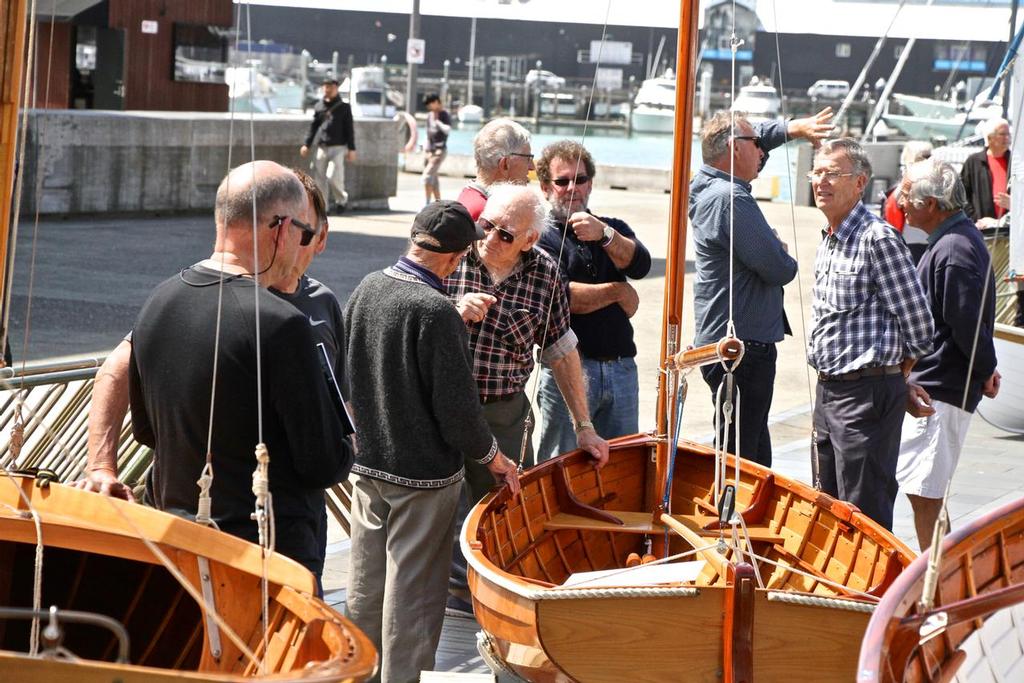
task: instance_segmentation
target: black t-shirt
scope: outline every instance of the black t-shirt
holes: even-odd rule
[[[270,454],[270,481],[277,531],[277,550],[316,571],[318,556],[316,539],[323,508],[322,489],[346,478],[353,460],[353,451],[330,400],[317,359],[307,317],[290,304],[262,289],[256,289],[251,279],[233,276],[225,278],[218,361],[212,449],[214,474],[212,516],[222,530],[255,542],[258,528],[249,517],[255,505],[250,482],[256,464],[254,450],[259,438],[256,372],[255,296],[259,295],[262,374],[262,436]],[[219,273],[196,265],[158,285],[143,307],[133,330],[129,382],[134,438],[154,448],[154,462],[147,484],[147,501],[161,509],[191,517],[197,510],[199,474],[205,464],[217,314]]]
[[[560,273],[570,281],[591,284],[626,281],[627,277],[639,280],[649,272],[651,264],[650,254],[638,239],[633,261],[622,272],[616,267],[599,242],[580,242],[570,228],[562,249],[563,221],[557,221],[550,215],[537,245],[560,263]],[[578,337],[580,354],[586,358],[636,357],[636,348],[633,338],[633,329],[626,313],[617,303],[586,314],[571,314],[570,327]],[[624,221],[600,216],[601,221],[611,226],[620,236],[633,239],[635,234]]]

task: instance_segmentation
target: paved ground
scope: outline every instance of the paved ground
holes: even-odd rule
[[[11,342],[17,360],[23,354],[26,319],[30,320],[29,359],[111,349],[128,329],[151,287],[183,266],[209,255],[213,236],[212,219],[203,215],[130,219],[91,218],[41,222],[37,233],[31,223],[23,223],[18,246]],[[763,203],[763,210],[801,263],[800,283],[786,287],[786,305],[795,334],[780,345],[772,429],[776,470],[809,482],[809,409],[813,387],[803,354],[803,321],[807,317],[814,251],[822,221],[816,209]],[[403,249],[413,215],[423,204],[417,176],[402,175],[389,212],[359,213],[331,219],[332,232],[326,252],[313,264],[312,273],[333,288],[343,302],[364,275],[391,263]],[[591,204],[596,211],[628,220],[655,259],[651,275],[637,285],[642,303],[634,321],[639,350],[638,363],[641,375],[641,429],[653,427],[669,201],[667,194],[595,190]],[[953,484],[950,511],[956,526],[1021,494],[1024,477],[1024,438],[1004,434],[976,418],[972,423],[963,457]],[[481,671],[472,643],[473,621],[449,621],[438,661],[438,670]],[[711,395],[697,374],[692,378],[683,424],[685,437],[707,442],[711,434]],[[332,601],[341,602],[347,563],[347,542],[337,529],[333,532],[324,584]],[[909,506],[901,495],[896,512],[895,533],[916,548]],[[688,297],[683,319],[684,341],[693,337],[692,297]],[[460,179],[442,178],[442,196],[454,197],[463,183]],[[26,309],[32,253],[35,257],[31,316]]]

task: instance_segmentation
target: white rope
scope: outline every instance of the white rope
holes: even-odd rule
[[[654,586],[650,587],[578,588],[554,588],[527,592],[527,599],[540,601],[547,600],[599,599],[654,597],[696,597],[700,595],[700,589],[692,587],[673,587]]]
[[[874,612],[876,605],[848,599],[823,597],[804,594],[780,591],[769,591],[766,598],[772,602],[779,602],[798,605],[838,609],[869,614]]]
[[[39,652],[40,622],[41,601],[44,548],[40,516],[28,497],[12,474],[6,468],[2,468],[3,473],[12,483],[26,507],[27,511],[19,510],[3,502],[2,507],[8,509],[18,518],[32,517],[36,536],[36,544],[34,558],[33,583],[33,609],[35,613],[32,619],[30,631],[30,656],[37,656]]]
[[[269,453],[265,444],[261,443],[256,445],[255,454],[257,466],[252,475],[252,491],[255,497],[255,511],[250,516],[257,524],[259,535],[259,545],[269,553],[274,551],[275,543],[272,498],[269,479]]]
[[[200,490],[195,521],[200,524],[220,530],[211,514],[212,508],[212,500],[211,491],[213,480],[213,476],[212,463],[208,460],[202,471],[197,484]]]

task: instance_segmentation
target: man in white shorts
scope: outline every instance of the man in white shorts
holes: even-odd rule
[[[909,166],[896,193],[899,206],[906,214],[908,223],[926,231],[928,246],[916,267],[934,320],[933,351],[919,360],[908,378],[907,414],[903,423],[897,478],[912,507],[921,551],[928,547],[973,414],[983,395],[992,398],[997,394],[1000,380],[992,338],[995,310],[995,285],[989,256],[979,231],[962,210],[967,200],[962,183],[952,167],[933,158]]]

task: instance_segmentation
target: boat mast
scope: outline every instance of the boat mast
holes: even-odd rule
[[[657,407],[657,432],[660,437],[657,448],[656,481],[659,488],[653,492],[652,508],[656,508],[663,494],[668,472],[668,463],[671,445],[664,437],[668,432],[668,414],[674,414],[678,397],[670,396],[671,388],[665,371],[670,357],[680,350],[681,320],[685,266],[686,228],[693,128],[695,71],[698,54],[697,30],[699,3],[682,0],[680,4],[680,14],[676,68],[676,91],[672,185],[663,313],[663,327],[660,351],[661,367]]]
[[[0,17],[0,347],[6,340],[10,295],[8,257],[10,245],[13,239],[11,218],[13,197],[18,107],[24,70],[27,0],[13,0],[0,4]],[[4,364],[2,347],[0,349],[0,368]]]

